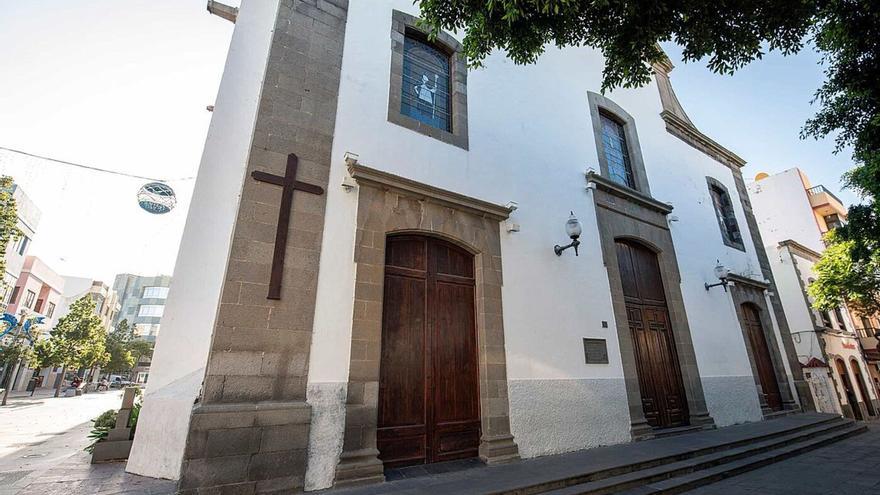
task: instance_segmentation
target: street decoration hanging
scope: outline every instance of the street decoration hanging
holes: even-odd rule
[[[175,206],[177,201],[176,196],[172,188],[166,184],[161,182],[151,182],[142,186],[137,194],[138,205],[144,210],[153,214],[164,214],[170,212]]]
[[[35,339],[31,332],[32,325],[37,324],[42,324],[46,318],[41,315],[37,315],[24,320],[19,336],[24,336],[29,342],[33,346]],[[19,320],[15,315],[8,313],[4,313],[0,319],[0,324],[4,324],[6,328],[0,333],[0,339],[5,337],[16,328],[19,326]]]

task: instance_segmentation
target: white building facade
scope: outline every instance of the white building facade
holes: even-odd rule
[[[13,184],[13,197],[16,203],[17,217],[17,226],[21,234],[17,240],[8,243],[4,255],[6,263],[6,271],[3,275],[3,287],[0,287],[0,304],[5,310],[13,298],[13,292],[22,269],[41,217],[41,212],[37,207],[17,184]]]
[[[701,429],[752,421],[812,405],[797,361],[741,175],[743,160],[698,131],[679,104],[669,81],[670,64],[657,65],[655,81],[643,88],[599,94],[603,58],[592,49],[550,49],[535,65],[522,67],[495,53],[480,70],[466,70],[457,35],[445,33],[430,42],[416,26],[417,7],[405,0],[242,2],[202,160],[128,470],[140,474],[178,479],[182,490],[250,484],[257,490],[312,489],[383,480],[383,468],[475,456],[490,464],[648,438],[668,428]],[[572,211],[581,222],[580,246],[557,254],[552,247],[571,242],[564,227]],[[731,272],[722,288],[714,272],[719,263]]]
[[[836,196],[821,185],[813,186],[805,174],[796,167],[774,175],[761,174],[748,187],[761,233],[788,320],[798,359],[811,390],[817,410],[858,419],[877,417],[879,408],[877,389],[869,369],[877,366],[866,361],[859,339],[868,340],[873,336],[862,335],[845,305],[823,313],[813,307],[806,288],[817,278],[813,268],[826,247],[821,236],[846,221],[846,208]]]

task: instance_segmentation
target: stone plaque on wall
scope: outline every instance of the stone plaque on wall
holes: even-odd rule
[[[585,357],[585,362],[588,364],[608,364],[608,357],[606,339],[600,339],[584,338],[583,341]]]

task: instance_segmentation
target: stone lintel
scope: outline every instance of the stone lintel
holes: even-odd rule
[[[349,166],[349,174],[360,184],[367,184],[379,187],[381,189],[392,189],[401,191],[413,196],[433,201],[453,208],[466,210],[472,213],[499,221],[507,219],[513,210],[508,207],[499,205],[451,191],[446,190],[422,183],[390,173],[352,162]]]
[[[665,203],[627,187],[622,186],[593,171],[585,173],[588,184],[595,184],[596,187],[613,195],[627,200],[663,215],[667,215],[673,211],[673,205]]]

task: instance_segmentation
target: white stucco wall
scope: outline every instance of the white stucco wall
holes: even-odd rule
[[[801,256],[793,255],[789,247],[781,246],[768,246],[767,253],[777,286],[778,294],[784,309],[800,364],[805,364],[813,357],[823,361],[825,360],[819,340],[815,332],[815,317],[815,311],[808,304],[803,291],[810,278],[814,276],[812,270],[813,262]]]
[[[192,407],[201,386],[227,262],[228,254],[249,152],[279,0],[243,0],[237,21],[219,90],[179,251],[174,274],[174,285],[168,297],[160,335],[157,340],[149,381],[134,443],[126,469],[130,472],[153,477],[178,479]]]
[[[821,239],[821,234],[806,191],[806,187],[798,170],[794,168],[767,177],[758,181],[750,182],[747,186],[763,241],[766,246],[771,246],[785,240],[793,240],[815,251],[822,252],[825,247]],[[779,215],[783,210],[786,215]]]
[[[517,66],[500,54],[489,56],[483,69],[468,72],[468,115],[470,150],[463,150],[387,122],[391,56],[391,9],[417,14],[410,0],[350,2],[333,149],[324,238],[319,276],[314,338],[310,357],[309,398],[314,413],[307,489],[329,486],[341,443],[344,395],[348,374],[355,267],[353,260],[357,191],[347,192],[340,186],[346,176],[344,153],[354,152],[365,165],[498,204],[516,201],[520,207],[510,218],[522,228],[517,233],[502,232],[504,281],[503,300],[512,430],[523,456],[528,457],[629,440],[629,418],[607,274],[599,247],[596,217],[584,178],[586,168],[599,168],[586,92],[599,90],[603,58],[590,49],[549,49],[534,66]],[[713,269],[718,259],[736,273],[762,279],[731,171],[668,133],[659,115],[662,106],[654,84],[635,90],[618,90],[606,95],[634,116],[653,196],[674,205],[678,221],[670,224],[681,271],[681,287],[710,412],[720,425],[760,419],[757,396],[742,336],[729,294],[718,288],[707,292],[702,284],[713,281]],[[711,176],[725,184],[732,197],[746,246],[746,253],[723,245],[705,177]],[[551,246],[566,241],[563,225],[571,209],[580,217],[584,228],[579,258],[568,252],[557,258]],[[585,365],[581,338],[607,338],[610,364]]]

